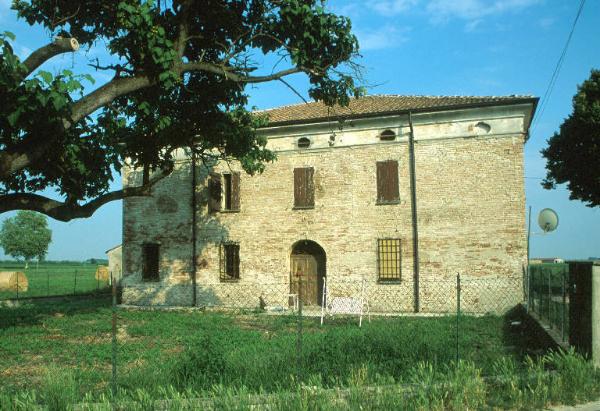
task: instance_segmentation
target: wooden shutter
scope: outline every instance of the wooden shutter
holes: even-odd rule
[[[240,210],[240,172],[233,172],[231,176],[231,209],[238,211]]]
[[[208,200],[209,212],[215,212],[221,210],[221,194],[222,190],[221,175],[216,173],[211,173],[209,177],[208,188],[209,199]]]
[[[394,160],[389,160],[385,161],[381,161],[377,162],[377,203],[397,203],[399,200],[398,167],[398,162]]]
[[[294,206],[298,208],[309,208],[314,207],[314,183],[313,179],[314,175],[314,169],[311,167],[307,167],[303,168],[294,168]]]

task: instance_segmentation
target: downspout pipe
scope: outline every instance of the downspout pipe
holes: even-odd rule
[[[194,308],[197,304],[197,272],[196,255],[197,251],[196,246],[197,231],[196,222],[197,198],[196,193],[196,155],[192,146],[191,153],[191,207],[192,233],[191,237],[192,247],[192,259],[191,263],[192,279],[192,284],[193,288],[192,293],[192,305]]]
[[[414,131],[412,119],[412,112],[408,111],[408,119],[410,131],[409,136],[409,163],[410,185],[411,202],[412,222],[412,234],[413,256],[413,273],[414,295],[414,312],[416,313],[420,312],[420,299],[419,260],[418,231],[417,206],[416,185],[416,170],[414,146]]]

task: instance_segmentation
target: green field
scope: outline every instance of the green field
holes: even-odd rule
[[[541,352],[524,330],[509,326],[514,317],[460,317],[457,340],[457,317],[380,317],[357,327],[356,318],[337,318],[320,327],[318,318],[304,318],[302,322],[302,341],[298,347],[298,317],[257,313],[230,314],[198,311],[118,311],[117,334],[118,401],[125,401],[119,409],[152,409],[154,399],[210,398],[214,401],[231,401],[215,409],[249,409],[246,400],[255,401],[257,395],[281,404],[268,409],[347,409],[360,406],[364,409],[479,409],[486,403],[503,409],[508,403],[516,409],[530,409],[556,399],[571,401],[598,394],[598,375],[579,357],[557,355],[527,361],[527,353]],[[111,373],[111,309],[108,295],[62,303],[24,302],[18,307],[0,307],[0,409],[26,409],[33,404],[44,404],[50,409],[66,409],[67,405],[82,402],[102,402],[109,409]],[[204,407],[176,402],[172,409],[196,409]],[[403,387],[417,387],[407,398]],[[345,393],[344,406],[340,405],[339,391]],[[559,373],[546,374],[547,367]],[[460,362],[456,362],[457,342]],[[374,391],[367,387],[384,387]]]
[[[59,264],[55,263],[39,264],[39,268],[35,263],[31,263],[26,271],[22,263],[10,263],[4,262],[0,264],[0,271],[19,271],[24,272],[28,280],[28,291],[21,290],[17,293],[16,291],[0,291],[0,299],[21,298],[61,295],[80,294],[105,289],[108,285],[108,281],[98,281],[95,277],[95,273],[98,266],[91,264]]]
[[[299,364],[301,379],[306,380],[318,378],[324,386],[344,386],[351,375],[361,369],[371,381],[402,379],[411,367],[420,361],[427,361],[440,368],[456,359],[456,319],[451,317],[427,318],[378,318],[358,329],[355,319],[340,319],[321,327],[316,319],[304,319],[300,365],[297,361],[297,322],[295,316],[275,316],[263,314],[231,315],[199,312],[119,311],[118,325],[120,385],[129,389],[142,388],[155,392],[160,386],[173,385],[183,389],[207,390],[215,384],[271,391],[295,386]],[[111,314],[108,297],[59,305],[30,303],[20,308],[0,308],[0,372],[3,390],[19,390],[40,382],[45,370],[52,365],[75,371],[83,392],[102,392],[110,379],[111,365]],[[519,358],[523,355],[526,343],[520,336],[506,333],[504,318],[488,316],[467,318],[462,321],[458,343],[461,359],[474,361],[487,374],[495,361],[507,355]]]

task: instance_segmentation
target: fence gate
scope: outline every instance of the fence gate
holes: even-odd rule
[[[591,355],[592,335],[592,270],[593,264],[590,262],[569,262],[569,344],[577,349],[576,350],[585,355]]]

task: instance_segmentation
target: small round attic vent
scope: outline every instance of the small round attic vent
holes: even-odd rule
[[[389,129],[387,129],[382,132],[381,132],[379,137],[381,141],[391,141],[395,140],[396,136],[395,132]]]
[[[301,149],[309,148],[311,144],[311,140],[310,139],[306,137],[302,137],[297,140],[297,147]]]
[[[489,133],[491,129],[491,125],[485,122],[480,121],[474,126],[478,129],[486,133]]]

